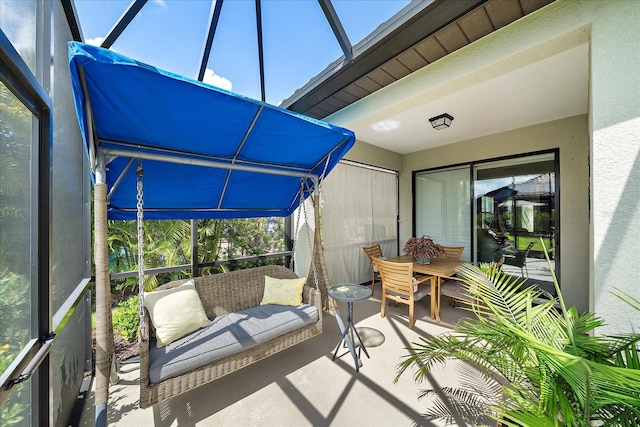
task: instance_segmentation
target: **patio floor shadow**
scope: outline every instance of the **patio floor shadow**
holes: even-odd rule
[[[438,369],[430,379],[431,384],[415,384],[411,372],[406,373],[394,384],[397,363],[409,352],[405,349],[421,337],[439,334],[448,330],[461,318],[470,314],[465,309],[449,307],[443,302],[440,324],[429,317],[429,297],[416,304],[416,323],[413,330],[408,329],[408,311],[406,306],[390,306],[384,319],[380,317],[380,286],[372,299],[354,304],[354,320],[357,327],[373,328],[385,337],[379,346],[368,348],[370,359],[363,354],[363,363],[359,373],[355,371],[354,361],[346,350],[337,352],[340,357],[331,360],[340,335],[336,320],[333,316],[325,315],[322,334],[268,358],[192,391],[144,410],[139,408],[138,369],[119,374],[121,380],[110,388],[108,411],[108,424],[119,426],[336,426],[441,426],[445,423],[428,421],[422,416],[428,405],[427,399],[418,400],[420,390],[427,388],[439,389],[457,384],[459,363],[453,362]],[[84,407],[80,426],[94,425],[93,388]],[[346,320],[346,309],[343,303],[340,307],[341,315]],[[136,365],[125,365],[128,370]]]

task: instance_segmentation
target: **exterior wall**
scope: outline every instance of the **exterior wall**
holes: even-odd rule
[[[560,169],[560,238],[561,282],[563,294],[568,304],[574,305],[583,312],[589,308],[588,292],[589,286],[588,269],[583,267],[588,264],[589,254],[589,201],[587,196],[589,192],[589,145],[587,116],[582,115],[574,117],[448,145],[413,153],[404,157],[404,164],[400,177],[400,242],[406,241],[412,234],[412,208],[413,204],[412,187],[412,171],[427,169],[500,157],[516,155],[551,149],[559,149]]]
[[[377,121],[420,102],[415,93],[436,98],[455,91],[457,87],[474,84],[492,76],[544,58],[561,51],[586,43],[590,43],[590,101],[588,115],[526,128],[493,136],[458,143],[453,146],[405,155],[400,178],[401,241],[411,233],[412,216],[411,193],[411,171],[421,169],[517,152],[529,152],[548,144],[560,146],[561,182],[562,285],[568,301],[603,318],[606,324],[598,333],[610,333],[636,330],[640,324],[640,313],[617,299],[611,292],[618,288],[639,299],[640,270],[636,266],[640,258],[637,247],[640,240],[640,97],[640,32],[636,29],[640,18],[640,2],[633,0],[602,1],[592,0],[580,1],[558,0],[534,13],[422,69],[327,118],[333,123],[344,126],[366,119]],[[512,145],[515,139],[536,142],[535,146]],[[590,186],[585,180],[584,169],[587,158]],[[474,143],[485,142],[481,154]],[[372,156],[372,164],[385,159]],[[563,123],[571,123],[573,127],[564,130]],[[591,284],[587,295],[586,281]]]
[[[638,248],[640,241],[640,49],[640,33],[636,27],[640,19],[640,1],[617,1],[613,2],[601,2],[589,12],[593,13],[591,44],[591,81],[592,193],[592,275],[593,283],[591,304],[594,311],[605,319],[607,326],[601,329],[609,333],[636,330],[640,327],[640,313],[619,300],[613,294],[618,288],[640,300],[640,252]]]
[[[356,143],[343,159],[375,166],[397,171],[401,170],[403,163],[403,155],[360,141],[356,141]]]

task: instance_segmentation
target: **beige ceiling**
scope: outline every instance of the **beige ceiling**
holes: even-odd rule
[[[348,122],[341,120],[340,124],[348,127],[356,133],[358,140],[396,152],[404,154],[491,134],[586,113],[588,108],[588,44],[583,44],[539,61],[513,70],[459,90],[450,90],[443,94],[440,88],[427,88],[422,92],[413,92],[414,96],[408,102],[379,108]],[[443,130],[434,130],[427,119],[443,113],[448,113],[454,117],[451,127]],[[456,84],[450,84],[449,88],[456,88]]]

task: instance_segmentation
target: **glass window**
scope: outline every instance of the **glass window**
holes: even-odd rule
[[[36,53],[36,0],[2,0],[0,3],[0,27],[25,62],[35,75]]]
[[[426,235],[432,237],[436,243],[446,246],[465,246],[461,259],[466,260],[471,260],[470,237],[470,217],[471,213],[470,202],[470,179],[469,166],[466,167],[417,173],[415,177],[415,204],[416,208],[415,219],[416,237]]]
[[[32,290],[31,255],[31,228],[30,223],[32,202],[31,197],[31,131],[34,118],[31,113],[11,92],[4,84],[0,83],[0,296],[0,372],[3,372],[16,357],[31,338],[32,320],[31,294]]]

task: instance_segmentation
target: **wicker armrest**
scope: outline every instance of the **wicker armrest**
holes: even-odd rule
[[[303,303],[315,306],[318,310],[319,315],[321,320],[322,312],[322,300],[320,291],[314,287],[309,286],[305,285],[303,289]]]

